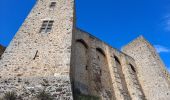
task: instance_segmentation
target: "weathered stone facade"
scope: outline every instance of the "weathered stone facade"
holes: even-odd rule
[[[159,56],[156,52],[156,51],[152,45],[146,40],[142,37],[142,36],[138,38],[131,43],[124,47],[123,46],[123,51],[127,54],[134,58],[137,66],[138,74],[138,78],[140,82],[146,97],[149,100],[169,100],[170,98],[170,88],[169,73],[166,71],[165,66],[161,60]]]
[[[69,74],[70,70],[71,46],[72,42],[72,37],[74,9],[74,0],[38,0],[30,13],[26,19],[5,51],[1,58],[0,65],[0,76],[4,85],[1,85],[0,90],[0,94],[4,93],[8,91],[14,91],[18,88],[18,95],[23,96],[22,94],[29,90],[27,89],[30,87],[36,91],[36,87],[42,86],[41,90],[45,88],[40,84],[42,79],[46,79],[50,83],[46,88],[50,88],[56,86],[55,88],[49,89],[49,92],[57,98],[59,96],[66,99],[72,99],[71,85],[70,80]],[[54,21],[51,31],[46,33],[40,33],[40,29],[44,20],[50,20]],[[56,2],[55,8],[49,8],[52,1]],[[58,88],[62,89],[60,94],[56,93],[54,89]],[[23,98],[29,99],[27,97],[31,100],[31,95]],[[30,85],[24,84],[26,79]],[[21,79],[21,85],[17,80],[18,78]],[[3,80],[6,80],[10,83],[3,82]],[[62,87],[60,86],[62,82],[64,83]],[[56,84],[52,84],[54,80]]]
[[[91,35],[86,32],[79,29],[75,29],[73,37],[74,37],[72,57],[74,59],[72,63],[72,73],[71,77],[73,82],[74,82],[74,86],[73,86],[76,91],[78,90],[81,94],[91,95],[99,97],[103,100],[145,100],[145,97],[137,77],[137,74],[135,60],[131,57],[118,50],[113,48],[100,40]]]
[[[0,62],[0,96],[9,91],[16,91],[18,96],[25,100],[34,100],[36,95],[40,90],[44,90],[48,92],[57,100],[69,100],[76,99],[77,96],[92,97],[103,100],[168,100],[169,96],[169,75],[165,69],[163,64],[153,48],[148,42],[143,41],[143,39],[137,39],[138,42],[133,42],[123,48],[123,52],[116,49],[110,46],[86,32],[75,27],[74,0],[37,0],[36,4],[27,18],[2,56]],[[54,23],[44,28],[44,25],[48,25],[50,21]],[[161,94],[157,94],[159,89]],[[158,63],[149,63],[149,61],[154,62]],[[150,70],[154,76],[151,76]],[[142,55],[147,59],[143,59]],[[154,88],[151,88],[152,84]],[[46,32],[41,32],[45,30]],[[152,55],[156,54],[156,56]],[[158,77],[158,79],[154,78]]]

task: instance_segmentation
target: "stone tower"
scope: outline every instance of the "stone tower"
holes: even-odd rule
[[[74,10],[74,0],[37,0],[35,5],[30,13],[17,33],[9,45],[4,53],[0,62],[0,69],[1,67],[0,74],[1,79],[0,90],[0,96],[7,91],[16,91],[18,94],[23,96],[27,100],[29,95],[29,100],[33,100],[30,96],[34,97],[34,96],[38,90],[43,89],[47,90],[58,99],[64,100],[65,99],[72,99],[72,95],[69,75],[70,69],[71,49],[73,25],[74,20],[73,16]]]
[[[155,48],[147,41],[141,36],[123,48],[123,51],[127,54],[134,58],[136,63],[137,67],[136,67],[138,71],[138,78],[140,82],[146,97],[149,100],[169,100],[170,98],[170,86],[169,75],[165,75],[167,74],[166,71],[165,66],[161,60],[159,56],[156,52]]]

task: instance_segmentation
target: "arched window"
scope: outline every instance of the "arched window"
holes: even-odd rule
[[[119,64],[121,65],[121,64],[117,56],[114,56],[115,61]]]
[[[85,85],[88,84],[89,77],[88,76],[88,71],[89,73],[88,68],[89,70],[88,61],[88,46],[86,42],[82,39],[76,39],[75,42],[75,52],[76,56],[74,58],[73,76],[74,84],[74,89],[78,90],[79,92],[83,94],[87,94],[88,92],[88,86]]]
[[[88,46],[86,42],[82,39],[79,39],[75,41],[81,43],[86,47],[84,48],[88,49]]]
[[[131,68],[131,69],[135,74],[136,72],[136,71],[133,65],[131,64],[129,64]]]
[[[100,48],[96,48],[96,51],[100,52],[105,58],[105,54],[104,51]]]
[[[99,68],[98,71],[100,77],[102,74],[103,68],[106,68],[107,64],[107,62],[104,51],[100,48],[96,48],[96,55],[98,59],[98,66]]]
[[[79,60],[80,60],[82,64],[82,61],[84,66],[85,64],[85,69],[88,70],[87,59],[87,54],[88,46],[86,42],[82,39],[78,39],[75,41],[81,45],[78,46],[77,44],[78,48],[77,47],[78,52],[76,53],[79,53],[80,57],[79,55]],[[83,45],[83,49],[82,47]]]
[[[115,72],[114,73],[118,75],[115,75],[116,80],[120,80],[121,81],[116,81],[117,84],[121,84],[120,85],[119,89],[123,90],[127,97],[130,97],[126,82],[125,78],[121,64],[121,63],[118,57],[116,56],[114,56],[115,64],[114,69],[117,69],[113,71]]]

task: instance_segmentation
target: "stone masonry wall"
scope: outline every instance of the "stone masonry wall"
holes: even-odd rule
[[[124,74],[126,82],[127,82],[127,86],[129,87],[130,91],[129,90],[130,94],[134,100],[146,100],[145,96],[143,92],[143,90],[137,76],[138,72],[136,66],[135,60],[132,58],[128,56],[124,56],[122,60],[123,60],[122,62],[123,72],[126,74]]]
[[[132,58],[121,52],[109,46],[100,40],[94,37],[86,32],[79,29],[75,29],[73,37],[73,41],[72,58],[74,58],[74,60],[72,60],[72,72],[71,76],[73,84],[73,87],[76,92],[73,93],[79,92],[86,95],[91,95],[99,97],[103,100],[145,100],[145,97],[143,93],[137,78],[136,73],[132,73],[131,68],[128,64],[132,64],[135,68],[136,67],[135,62]],[[115,64],[118,62],[115,60],[115,56],[120,64],[120,65]]]
[[[150,43],[146,41],[143,37],[140,37],[138,38],[123,48],[123,51],[135,59],[136,65],[137,66],[136,68],[138,72],[138,74],[137,75],[143,89],[144,93],[146,97],[146,99],[151,100],[168,100],[170,97],[170,92],[169,81],[165,75],[163,71],[164,69],[165,71],[165,67],[160,59],[160,58],[156,52],[156,51]]]
[[[70,94],[71,86],[69,83],[70,79],[69,76],[70,68],[71,50],[73,23],[74,0],[37,0],[36,4],[29,15],[26,19],[21,27],[5,51],[0,62],[0,77],[1,77],[0,81],[7,80],[11,80],[10,83],[5,85],[6,86],[1,85],[0,94],[6,93],[4,92],[9,91],[15,90],[15,88],[10,88],[19,85],[19,87],[24,87],[27,89],[30,87],[35,87],[40,85],[39,80],[45,79],[51,82],[53,81],[53,79],[57,81],[60,80],[60,77],[67,77],[61,80],[61,82],[52,84],[52,82],[50,86],[58,85],[62,83],[62,81],[68,83],[68,84],[63,83],[63,92],[66,91],[70,91],[64,93],[70,97],[64,96],[67,98],[72,98],[72,95]],[[51,32],[46,33],[40,33],[40,29],[44,20],[52,20],[54,21]],[[20,84],[16,81],[14,81],[17,77],[26,81],[28,77],[28,82],[33,85]],[[50,6],[51,2],[56,2],[56,6],[52,9],[48,6]],[[31,80],[32,77],[34,81]],[[56,87],[52,89],[59,88]]]
[[[71,85],[69,79],[71,79],[67,76],[59,76],[57,77],[29,77],[25,78],[21,77],[9,78],[1,78],[0,83],[1,95],[0,93],[1,98],[4,94],[1,94],[11,91],[15,91],[17,94],[19,98],[23,98],[18,100],[37,100],[36,97],[38,93],[44,90],[52,95],[55,100],[72,100],[72,96]]]

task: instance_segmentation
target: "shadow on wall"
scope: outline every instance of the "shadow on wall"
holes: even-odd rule
[[[6,48],[1,45],[0,46],[0,57],[1,57],[1,56],[4,52]],[[0,58],[0,59],[1,59],[1,58]]]

